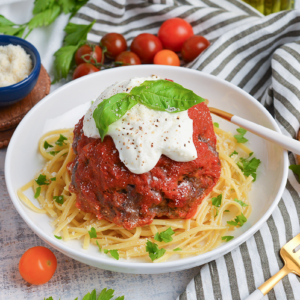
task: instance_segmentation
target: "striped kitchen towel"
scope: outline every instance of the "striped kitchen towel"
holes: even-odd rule
[[[237,0],[151,0],[147,1],[127,0],[90,0],[77,14],[71,22],[86,24],[96,19],[96,23],[88,37],[90,41],[98,42],[103,35],[109,32],[121,32],[130,43],[133,38],[143,32],[157,34],[159,26],[167,19],[175,17],[185,18],[193,27],[195,34],[203,35],[211,42],[211,46],[187,67],[209,73],[231,82],[248,92],[264,105],[273,115],[284,134],[295,138],[299,129],[300,115],[300,11],[285,11],[265,17],[249,6]],[[300,185],[295,175],[290,170],[288,180],[282,199],[272,215],[260,230],[251,238],[237,249],[218,259],[201,267],[198,275],[190,282],[185,291],[176,299],[180,300],[243,299],[283,266],[278,250],[288,241],[300,232]],[[276,285],[266,298],[296,300],[300,300],[300,278],[291,274]],[[291,164],[295,164],[295,157],[290,153],[289,158]]]

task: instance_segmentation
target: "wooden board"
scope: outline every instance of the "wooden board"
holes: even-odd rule
[[[38,80],[36,85],[28,96],[27,96],[22,100],[12,105],[4,107],[0,107],[0,148],[7,147],[10,139],[16,127],[22,119],[32,107],[47,95],[49,94],[50,90],[51,83],[50,78],[47,72],[42,65]]]

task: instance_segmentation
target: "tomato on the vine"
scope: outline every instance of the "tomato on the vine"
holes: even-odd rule
[[[184,61],[188,63],[192,61],[206,49],[210,44],[210,43],[205,37],[201,36],[194,35],[185,41],[181,50],[182,57]]]
[[[79,65],[86,62],[85,60],[87,60],[94,64],[97,62],[97,63],[101,63],[102,61],[102,49],[97,45],[93,47],[92,47],[88,45],[83,45],[76,51],[75,56],[75,61],[77,65]]]
[[[155,36],[152,34],[146,33],[142,33],[133,39],[131,46],[131,51],[135,53],[141,59],[142,63],[149,64],[149,63],[153,63],[153,59],[156,53],[163,49],[161,41]]]
[[[180,61],[178,55],[174,52],[170,50],[165,49],[160,51],[155,55],[154,60],[154,64],[166,65],[179,66],[180,66]]]
[[[158,32],[158,37],[162,43],[163,47],[167,49],[169,49],[175,52],[180,52],[184,42],[190,37],[194,35],[193,29],[191,25],[189,23],[182,19],[178,18],[173,18],[164,22],[161,26]]]
[[[40,246],[36,246],[27,250],[23,255],[20,260],[19,265],[19,271],[24,280],[32,284],[37,285],[43,284],[49,281],[52,277],[55,272],[57,265],[57,261],[55,256],[52,251],[44,247]]]
[[[109,33],[102,37],[102,38],[100,42],[100,46],[104,52],[106,57],[110,59],[114,59],[121,53],[127,49],[127,43],[123,35],[122,35],[118,33]]]
[[[141,64],[141,61],[139,57],[134,53],[130,51],[124,51],[116,57],[115,62],[120,63],[120,65],[126,66],[127,65],[137,65]]]
[[[94,73],[100,71],[100,70],[93,65],[88,63],[83,63],[79,65],[78,65],[74,71],[73,75],[73,79],[76,79],[86,75]]]

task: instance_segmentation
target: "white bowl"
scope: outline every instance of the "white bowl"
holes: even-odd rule
[[[8,191],[14,205],[21,216],[30,227],[41,239],[69,257],[93,266],[113,271],[138,274],[150,274],[171,272],[191,268],[214,260],[232,250],[252,236],[268,218],[278,203],[283,192],[287,178],[288,164],[287,153],[283,149],[248,132],[249,146],[254,152],[256,157],[261,159],[262,163],[258,171],[257,179],[250,194],[250,200],[253,206],[253,211],[247,223],[242,227],[234,232],[234,239],[207,253],[200,255],[183,259],[176,259],[163,263],[147,263],[137,260],[116,260],[98,252],[97,247],[91,245],[89,250],[82,249],[82,241],[65,242],[57,239],[53,236],[53,229],[50,225],[50,220],[48,216],[35,213],[22,204],[17,195],[17,189],[32,179],[45,163],[38,151],[38,141],[45,129],[46,120],[56,118],[77,106],[95,99],[106,87],[118,81],[135,77],[146,77],[154,74],[164,78],[171,79],[210,101],[210,106],[225,110],[279,132],[279,128],[270,114],[260,103],[244,91],[233,85],[216,77],[197,71],[184,68],[154,65],[137,66],[121,67],[96,73],[73,81],[53,92],[31,109],[16,129],[8,147],[5,165],[5,174]],[[220,123],[220,127],[228,131],[235,132],[236,126],[213,115],[214,120]],[[34,201],[33,193],[30,191],[28,195]],[[79,117],[69,121],[74,124]]]

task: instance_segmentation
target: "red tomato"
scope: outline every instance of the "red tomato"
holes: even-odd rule
[[[170,50],[164,49],[166,50],[162,50],[157,53],[154,58],[154,64],[166,65],[179,66],[180,66],[180,61],[177,54],[174,52]]]
[[[161,41],[155,36],[152,34],[147,33],[143,33],[134,38],[131,45],[131,51],[138,55],[139,58],[141,59],[142,63],[148,64],[153,63],[153,59],[156,53],[163,49]]]
[[[120,54],[119,54],[115,60],[117,62],[121,62],[123,66],[124,65],[137,65],[141,64],[141,61],[139,57],[134,53],[130,51],[125,51]]]
[[[57,261],[55,256],[52,251],[44,247],[40,246],[36,246],[27,250],[22,256],[19,263],[19,271],[24,280],[32,284],[37,285],[43,284],[49,281],[52,277],[55,272],[57,265]]]
[[[190,37],[194,35],[192,26],[189,23],[182,19],[178,18],[174,18],[166,21],[162,24],[160,28],[158,33],[158,37],[162,43],[163,47],[171,50],[175,52],[180,52],[184,42]]]
[[[100,70],[93,65],[88,63],[83,63],[79,65],[78,65],[74,71],[73,75],[73,79],[76,79],[89,74],[100,71]]]
[[[100,42],[100,46],[104,52],[106,57],[110,59],[114,59],[121,53],[127,49],[127,43],[123,35],[122,35],[118,33],[109,33],[102,37],[102,38]]]
[[[96,62],[101,63],[102,61],[102,49],[98,46],[96,45],[94,48],[94,52],[93,49],[88,45],[83,45],[76,51],[75,56],[75,61],[77,65],[84,63],[86,62],[82,59],[83,55],[86,60],[90,60],[91,59],[91,63],[95,63]]]
[[[192,61],[206,49],[210,44],[210,43],[205,37],[201,36],[194,35],[185,41],[181,50],[182,57],[184,61],[188,63]]]

